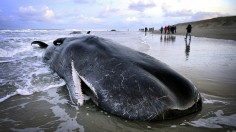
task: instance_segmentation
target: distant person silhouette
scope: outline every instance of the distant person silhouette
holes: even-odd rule
[[[144,30],[145,30],[145,37],[148,30],[148,28],[146,26]]]
[[[176,25],[174,25],[174,32],[176,35],[176,29],[177,31]]]
[[[191,36],[192,26],[189,24],[186,29],[187,31],[185,40],[186,39],[187,39],[188,34],[190,38],[188,39],[191,40]]]
[[[161,35],[163,31],[163,27],[160,28],[161,33]]]
[[[166,25],[164,28],[165,34],[166,34],[168,29]]]

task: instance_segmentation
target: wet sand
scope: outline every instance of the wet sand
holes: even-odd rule
[[[229,121],[235,121],[231,115],[231,114],[235,114],[232,109],[228,112],[226,107],[228,106],[236,108],[234,103],[235,101],[219,97],[215,97],[210,95],[202,95],[206,98],[210,100],[203,104],[203,108],[201,112],[196,113],[176,119],[172,120],[161,121],[151,122],[144,122],[128,120],[123,119],[110,114],[102,110],[94,105],[91,101],[87,101],[84,106],[79,107],[77,106],[73,106],[70,101],[69,96],[65,87],[59,87],[50,89],[44,92],[35,93],[34,95],[25,96],[19,95],[20,96],[15,96],[1,103],[1,121],[0,130],[3,131],[69,131],[92,132],[94,131],[99,132],[111,132],[109,131],[122,132],[130,131],[139,132],[172,131],[214,131],[235,130],[235,127],[229,126],[222,128],[215,129],[215,125],[218,125],[216,120],[222,120],[228,125]],[[227,112],[227,114],[232,119],[230,120],[223,114],[220,112]],[[202,127],[198,124],[203,124],[206,125]],[[199,121],[199,123],[195,123],[191,121]],[[208,83],[204,83],[200,85],[203,86]],[[209,120],[209,119],[213,118],[213,121]],[[219,118],[217,114],[220,114]]]
[[[236,16],[231,16],[233,17],[223,17],[215,18],[207,20],[192,22],[177,24],[176,23],[177,30],[176,34],[179,35],[186,35],[186,28],[188,24],[191,24],[192,26],[192,35],[198,37],[203,37],[220,39],[231,40],[236,40]],[[154,33],[158,34],[162,33],[158,30],[155,30]]]

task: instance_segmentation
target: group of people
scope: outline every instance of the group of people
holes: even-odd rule
[[[161,27],[160,29],[161,35],[163,32],[163,30],[165,34],[175,34],[177,29],[176,26],[177,25],[172,25],[171,27],[170,25],[168,26],[163,27],[165,28]],[[192,26],[189,24],[186,28],[187,31],[185,39],[187,39],[188,35],[190,40],[191,38],[191,36]],[[146,36],[146,32],[148,31],[148,28],[146,27],[143,29],[139,29],[139,31],[144,31],[145,33]],[[149,28],[149,32],[150,31],[152,31],[153,33],[154,29],[155,28]]]
[[[169,33],[175,34],[176,32],[176,26],[174,25],[172,26],[166,26],[163,28],[162,26],[160,29],[162,35],[163,32],[163,30],[165,34],[171,34]],[[187,40],[187,36],[189,36],[190,38],[188,39],[191,39],[191,37],[192,26],[189,24],[186,29],[187,31],[185,40],[186,38]]]
[[[162,35],[163,31],[164,31],[165,34],[169,34],[172,33],[172,34],[176,33],[176,26],[175,25],[169,26],[171,25],[167,26],[163,27],[165,28],[161,27],[160,30]]]

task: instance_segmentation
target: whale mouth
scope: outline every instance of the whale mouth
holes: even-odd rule
[[[90,97],[93,102],[98,106],[98,99],[96,94],[82,79],[81,84],[82,92],[86,95]],[[84,100],[86,100],[85,97]]]
[[[78,71],[75,69],[73,59],[71,63],[72,67],[72,73],[73,85],[68,88],[70,96],[71,99],[74,104],[81,106],[83,105],[85,99],[85,95],[89,96],[96,105],[98,106],[98,101],[97,94],[94,88],[91,83],[84,78],[84,77],[80,75]]]

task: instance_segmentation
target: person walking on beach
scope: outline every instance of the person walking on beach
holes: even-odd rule
[[[186,39],[187,39],[188,34],[190,36],[189,40],[191,40],[191,34],[192,26],[189,24],[186,29],[187,31],[185,40]]]
[[[169,27],[171,28],[171,33],[174,34],[174,25]]]
[[[146,26],[144,30],[145,30],[145,37],[148,30],[148,28]]]
[[[167,34],[170,34],[170,26],[168,24],[167,29]]]
[[[176,25],[172,26],[174,27],[174,32],[176,35]]]
[[[160,28],[161,33],[161,35],[163,31],[163,27]]]
[[[165,33],[166,35],[168,28],[167,30],[167,26],[165,26],[164,31],[165,29]]]

